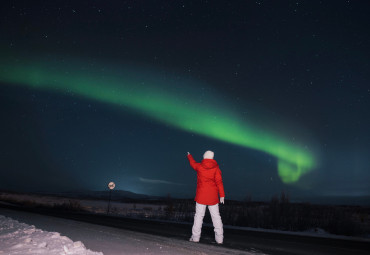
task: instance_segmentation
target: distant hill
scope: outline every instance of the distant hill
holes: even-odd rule
[[[110,191],[70,191],[68,192],[59,192],[51,193],[43,192],[42,194],[46,195],[50,195],[66,197],[84,199],[105,199],[103,200],[109,199]],[[133,192],[122,190],[113,190],[111,193],[111,199],[114,200],[132,200],[130,199],[136,200],[140,199],[141,200],[146,200],[159,199],[162,197],[153,196],[142,194],[138,194]]]

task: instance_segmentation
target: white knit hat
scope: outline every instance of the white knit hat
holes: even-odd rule
[[[205,152],[203,156],[204,159],[213,159],[214,157],[214,152],[213,151],[209,151],[209,150]]]

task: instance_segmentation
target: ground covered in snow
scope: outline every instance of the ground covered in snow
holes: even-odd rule
[[[23,223],[21,223],[8,217],[0,215],[0,254],[18,254],[22,255],[33,254],[67,254],[76,255],[80,254],[93,255],[101,255],[104,253],[98,252],[94,252],[86,249],[83,243],[79,241],[74,242],[66,236],[62,236],[56,232],[50,232],[37,229],[34,225],[30,225]]]
[[[101,254],[115,255],[122,254],[177,254],[181,255],[200,254],[216,254],[214,255],[227,254],[233,255],[240,254],[255,254],[258,252],[246,252],[238,250],[228,249],[221,246],[192,243],[186,240],[181,240],[147,234],[126,230],[81,222],[24,212],[0,208],[0,254],[20,254],[24,255],[33,254],[46,254],[50,255],[57,254],[82,254],[86,255]]]

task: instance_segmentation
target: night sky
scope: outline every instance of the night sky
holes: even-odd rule
[[[188,150],[198,162],[206,150],[213,150],[222,172],[227,199],[241,199],[266,200],[284,190],[294,199],[301,201],[318,201],[322,199],[342,197],[358,198],[370,195],[370,1],[351,1],[129,1],[17,1],[4,1],[0,9],[0,146],[0,189],[26,191],[106,190],[108,182],[114,181],[117,189],[152,195],[192,198],[195,194],[196,174],[189,165],[186,156]]]

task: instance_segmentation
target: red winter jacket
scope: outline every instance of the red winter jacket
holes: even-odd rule
[[[217,163],[214,159],[203,159],[201,163],[197,163],[189,153],[188,157],[190,164],[192,168],[197,171],[197,187],[195,201],[200,204],[209,205],[214,205],[219,203],[219,197],[225,197],[224,189],[222,179],[221,172]]]

